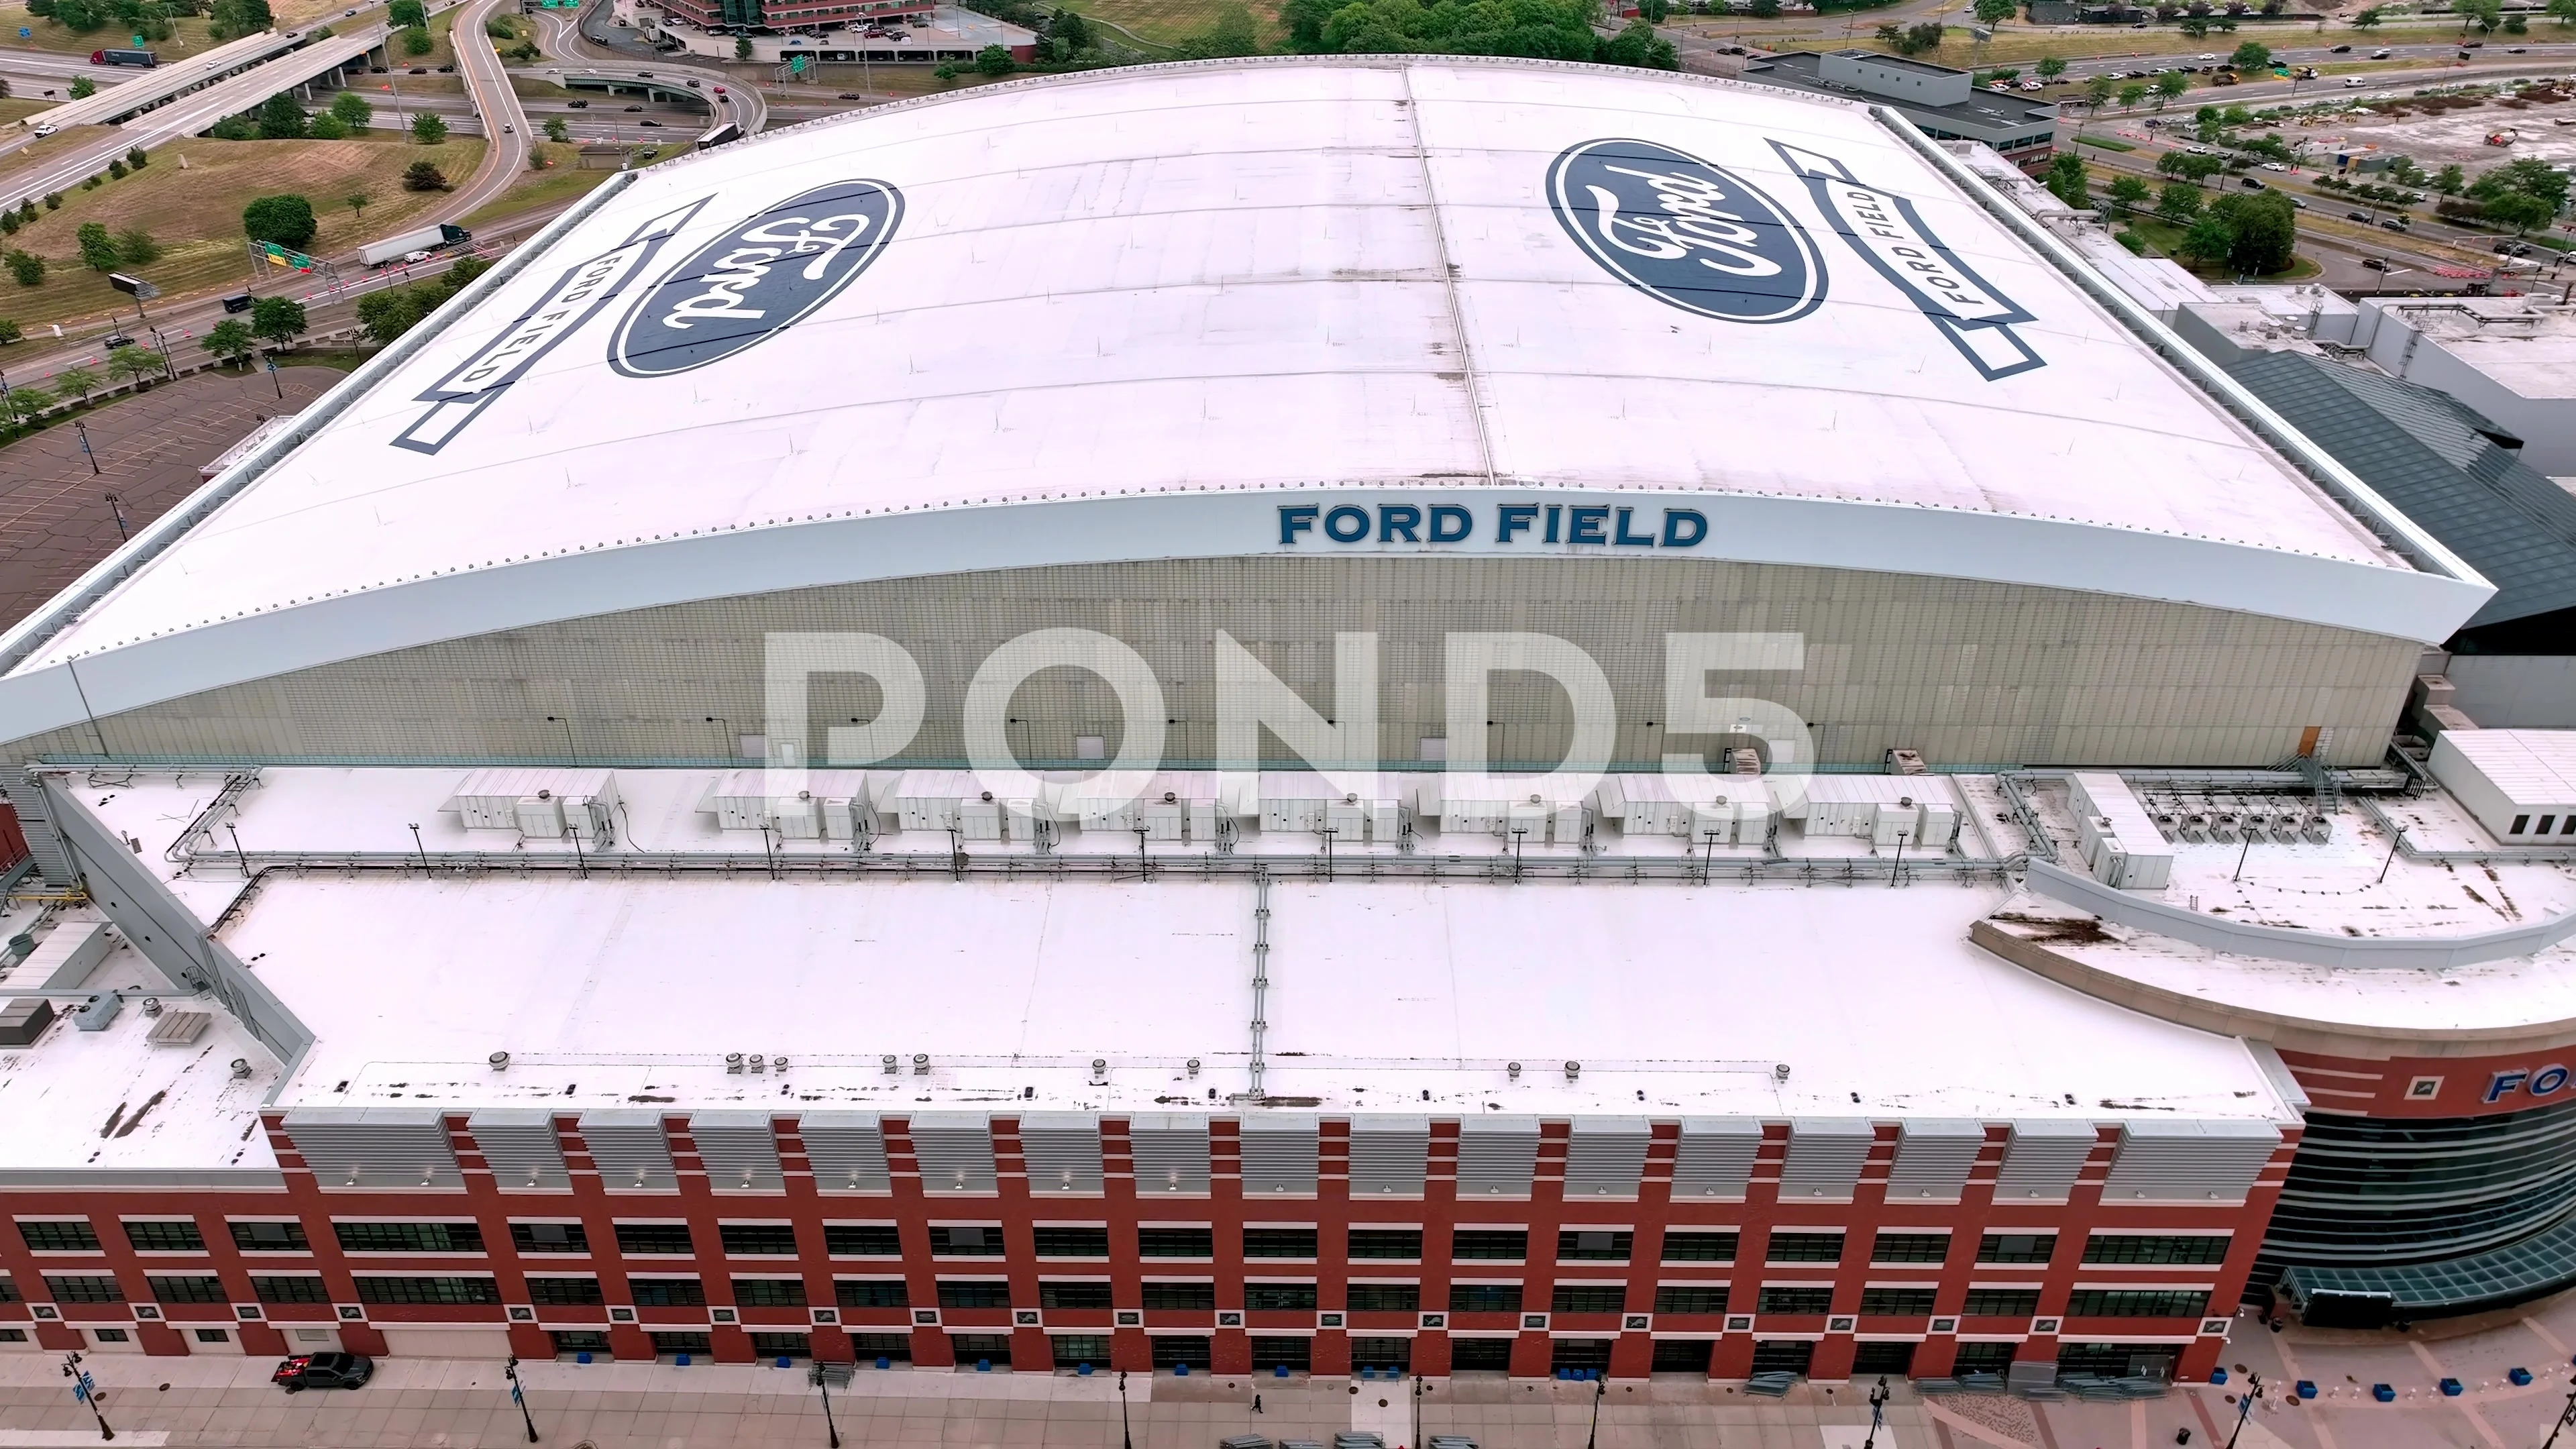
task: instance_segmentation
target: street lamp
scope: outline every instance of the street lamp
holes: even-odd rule
[[[104,1417],[94,1380],[90,1374],[81,1368],[82,1357],[78,1352],[67,1353],[62,1369],[63,1375],[74,1380],[73,1390],[76,1400],[91,1408],[98,1424],[101,1439],[112,1441],[116,1436]]]
[[[109,505],[122,541],[130,541],[130,533],[126,519],[121,510],[121,501],[118,495],[111,492],[104,495],[105,500]]]
[[[2259,1372],[2249,1372],[2246,1391],[2240,1396],[2238,1421],[2225,1449],[2236,1449],[2237,1442],[2254,1404],[2262,1395],[2263,1387]]]
[[[2558,1417],[2541,1449],[2553,1449],[2560,1431],[2576,1422],[2576,1385],[2572,1385],[2568,1397],[2567,1403]]]
[[[505,1365],[505,1376],[509,1382],[509,1390],[512,1401],[521,1409],[526,1430],[527,1440],[531,1444],[539,1442],[539,1435],[524,1396],[523,1387],[516,1372],[519,1361],[515,1356],[510,1356]]]
[[[1134,1449],[1128,1409],[1127,1388],[1127,1372],[1121,1371],[1119,1375],[1118,1386],[1120,1400],[1122,1427],[1122,1449]],[[2576,1412],[2576,1395],[2571,1395],[2571,1412]]]
[[[1587,1435],[1586,1449],[1597,1449],[1598,1421],[1602,1399],[1606,1396],[1606,1369],[1594,1371],[1596,1388],[1593,1400],[1590,1429]]]
[[[563,729],[567,742],[568,757],[576,767],[579,763],[578,751],[568,717],[549,715],[544,717],[546,722],[557,723]]]
[[[829,1402],[829,1376],[824,1365],[818,1362],[809,1366],[808,1378],[821,1392],[822,1403],[827,1423],[827,1435],[830,1449],[840,1449],[841,1444]]]
[[[85,423],[77,418],[74,424],[82,451],[92,467],[94,476],[101,476],[102,472],[86,432]]]
[[[2417,269],[2398,268],[2383,266],[2380,270],[2380,278],[2374,289],[2373,296],[2383,295],[2387,279],[2391,276],[2409,274]]]
[[[1883,1426],[1883,1407],[1889,1400],[1891,1395],[1886,1377],[1880,1376],[1868,1399],[1872,1412],[1872,1419],[1862,1449],[1875,1449],[1875,1436]]]

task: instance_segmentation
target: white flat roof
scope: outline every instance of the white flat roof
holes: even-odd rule
[[[1331,551],[1319,531],[1283,540],[1280,504],[1351,502],[1344,490],[1471,507],[1480,524],[1453,552],[1637,555],[1637,549],[1497,537],[1494,508],[1534,496],[1706,513],[1694,556],[1926,573],[2167,598],[2422,639],[2442,638],[2489,590],[2411,569],[1859,104],[1765,87],[1607,68],[1423,57],[1330,58],[1128,69],[996,87],[819,122],[645,171],[438,331],[306,415],[304,444],[47,641],[0,686],[0,739],[141,702],[414,643],[652,604],[870,578],[1109,559]],[[1607,212],[1551,209],[1559,160],[1606,137],[1680,153],[1768,231],[1725,275],[1807,286],[1811,309],[1771,322],[1690,311],[1653,267],[1659,211],[1620,248],[1577,238],[1664,195],[1642,183]],[[884,244],[780,263],[819,189],[870,184],[831,199]],[[685,371],[611,354],[626,335],[699,344],[719,325],[757,342]],[[1898,284],[1937,241],[1952,290]],[[1370,538],[1370,553],[1435,552],[1436,546]],[[80,657],[81,687],[36,681]]]

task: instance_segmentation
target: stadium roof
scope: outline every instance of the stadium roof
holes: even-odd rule
[[[1283,545],[1277,507],[1343,490],[1492,509],[1534,496],[1701,510],[1708,526],[1694,556],[1968,577],[2170,599],[2429,641],[2446,637],[2490,589],[2391,512],[2374,526],[2431,567],[2413,566],[2146,341],[2000,203],[1909,127],[1851,102],[1698,78],[1532,62],[1388,57],[1156,66],[1002,86],[821,122],[622,178],[478,283],[466,304],[375,360],[266,449],[0,644],[0,740],[322,662],[563,618],[777,589],[984,568],[1333,548],[1312,534]],[[1453,552],[1633,552],[1502,539],[1488,521]]]

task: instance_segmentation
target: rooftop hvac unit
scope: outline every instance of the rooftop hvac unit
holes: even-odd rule
[[[2207,809],[2195,807],[2182,811],[2178,818],[2177,825],[2182,840],[2189,843],[2203,843],[2211,837],[2213,826],[2211,814]]]
[[[1077,821],[1081,830],[1131,834],[1142,829],[1148,841],[1214,843],[1219,793],[1217,775],[1204,771],[1159,772],[1142,778],[1131,772],[1109,771],[1065,786],[1061,813]]]
[[[1929,772],[1920,751],[1904,748],[1892,748],[1886,753],[1887,774],[1898,776],[1922,776]]]
[[[719,774],[698,802],[697,812],[714,815],[721,831],[775,830],[782,839],[850,839],[862,824],[855,811],[865,806],[869,781],[865,772],[848,770],[744,769]]]
[[[615,839],[614,818],[620,800],[612,770],[538,767],[506,767],[477,770],[464,777],[442,809],[456,812],[465,830],[510,830],[525,839],[560,840],[575,832],[591,844],[605,846]]]
[[[1938,781],[1886,775],[1816,775],[1806,778],[1803,799],[1783,805],[1784,816],[1803,820],[1805,833],[1811,836],[1840,836],[1870,840],[1893,846],[1897,829],[1903,831],[1909,844],[1919,837],[1921,802],[1945,794]],[[1882,833],[1880,818],[1883,811],[1892,821]]]
[[[2166,836],[2123,779],[2109,772],[2079,772],[2069,777],[2070,799],[2077,809],[2084,858],[2096,879],[2120,889],[2162,889],[2170,875],[2172,856],[2166,845]]]
[[[1414,785],[1416,817],[1434,822],[1445,833],[1494,835],[1509,840],[1517,830],[1524,845],[1546,844],[1553,827],[1562,820],[1570,833],[1557,844],[1579,843],[1587,792],[1572,795],[1544,777],[1470,777],[1477,782],[1463,788],[1473,793],[1460,793],[1446,776],[1433,776]]]
[[[1593,794],[1594,805],[1602,818],[1618,822],[1625,835],[1666,835],[1704,842],[1711,830],[1718,831],[1720,844],[1743,837],[1758,842],[1767,832],[1763,827],[1772,808],[1768,785],[1757,777],[1695,774],[1632,774],[1607,776]],[[1754,825],[1748,837],[1742,826],[1749,820]]]
[[[1739,775],[1758,775],[1763,773],[1760,752],[1752,746],[1734,747],[1727,751],[1728,773]]]
[[[2237,843],[2242,830],[2242,812],[2228,806],[2215,806],[2209,814],[2209,833],[2212,840],[2222,843]]]
[[[2303,822],[2303,834],[2309,842],[2322,845],[2330,842],[2333,835],[2333,823],[2331,817],[2321,812],[2310,811]]]

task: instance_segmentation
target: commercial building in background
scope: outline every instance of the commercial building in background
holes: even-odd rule
[[[1850,98],[1891,107],[1932,139],[1969,141],[1987,146],[2028,172],[2043,169],[2053,153],[2057,104],[1976,86],[1973,72],[1870,50],[1853,49],[1828,52],[1791,52],[1764,56],[1747,64],[1743,73],[1747,81]]]
[[[2576,899],[2554,839],[2501,840],[2392,743],[2421,659],[2497,589],[1892,110],[1756,85],[1516,61],[1343,57],[1096,72],[898,105],[622,175],[0,644],[0,733],[39,891],[0,918],[0,1202],[1,1340],[54,1349],[818,1358],[1005,1369],[2000,1377],[2205,1375],[2250,1282],[2355,1321],[2493,1306],[2494,1253],[2544,1292],[2567,1203],[2452,1191],[2462,1160],[2562,1176],[2563,1010],[2545,999]]]

